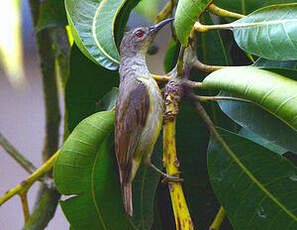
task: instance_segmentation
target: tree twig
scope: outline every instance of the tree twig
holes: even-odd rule
[[[195,59],[193,63],[192,62],[192,67],[193,67],[206,73],[210,73],[223,68],[227,66],[221,66],[207,65],[201,62],[196,58]]]
[[[0,146],[2,146],[5,151],[19,164],[30,174],[32,174],[36,169],[36,168],[33,164],[33,163],[28,160],[21,154],[19,152],[0,132]]]
[[[216,216],[209,229],[210,230],[219,230],[222,223],[225,217],[226,213],[223,207],[221,206]]]
[[[210,4],[208,7],[209,11],[214,14],[218,16],[224,17],[235,18],[239,19],[245,17],[245,15],[240,14],[228,11],[224,9],[218,7],[214,4]]]
[[[38,169],[25,180],[14,188],[10,190],[1,198],[0,199],[0,206],[17,194],[21,194],[27,191],[36,181],[47,173],[52,169],[54,163],[57,158],[59,151],[58,151],[47,161]]]
[[[184,49],[181,49],[177,66],[171,74],[171,78],[164,90],[165,111],[164,115],[163,136],[163,162],[167,172],[167,174],[172,175],[179,177],[179,168],[180,164],[177,156],[176,147],[176,118],[178,114],[179,110],[179,104],[183,96],[183,80],[187,80],[187,74],[190,73],[183,68],[188,68],[183,64],[184,56],[185,52],[188,52]],[[169,190],[171,198],[171,201],[175,219],[176,229],[183,230],[193,230],[194,226],[189,212],[185,197],[183,191],[182,186],[180,182],[168,182]]]

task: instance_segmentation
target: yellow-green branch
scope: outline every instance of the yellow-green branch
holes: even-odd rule
[[[164,92],[166,104],[165,109],[165,123],[163,127],[163,157],[164,167],[166,168],[167,174],[172,175],[179,177],[179,167],[180,163],[177,157],[176,148],[176,117],[178,113],[178,102],[180,102],[176,99],[181,97],[182,92],[180,92],[181,88],[176,82],[170,81],[167,85]],[[194,228],[183,191],[182,186],[180,182],[168,182],[169,189],[175,220],[177,230],[193,230]]]
[[[18,194],[20,195],[26,193],[29,188],[38,180],[48,172],[52,169],[54,163],[57,158],[59,151],[58,151],[48,160],[38,169],[25,180],[14,188],[8,191],[0,200],[0,206],[3,204],[15,195]]]
[[[201,62],[196,58],[195,59],[192,64],[192,68],[193,67],[202,71],[206,73],[210,73],[215,71],[218,70],[219,70],[226,67],[227,66],[222,66],[208,65]]]
[[[214,14],[218,16],[224,17],[235,18],[239,19],[245,17],[245,15],[240,14],[228,11],[224,9],[218,7],[214,4],[210,4],[208,7],[209,11]]]

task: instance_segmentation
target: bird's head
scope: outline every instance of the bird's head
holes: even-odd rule
[[[138,53],[145,55],[146,52],[150,44],[159,30],[168,23],[175,19],[169,18],[155,25],[148,27],[139,27],[129,31],[125,33],[125,34],[121,42],[120,48],[120,52],[122,58],[124,56],[127,57],[132,57],[136,55]]]

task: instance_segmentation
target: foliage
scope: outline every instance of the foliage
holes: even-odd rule
[[[172,71],[163,80],[170,76],[173,82],[183,76],[189,76],[192,81],[182,79],[185,84],[180,84],[185,93],[179,108],[176,120],[176,147],[178,159],[173,159],[176,167],[180,164],[181,175],[184,180],[182,185],[191,219],[185,224],[176,211],[182,204],[170,199],[172,187],[160,183],[160,176],[145,166],[141,166],[133,183],[134,216],[130,219],[124,212],[114,150],[113,130],[114,108],[119,80],[117,69],[120,59],[118,48],[131,12],[140,0],[65,0],[65,9],[61,10],[62,1],[46,1],[41,7],[37,29],[41,30],[64,25],[66,16],[75,41],[69,59],[69,75],[64,87],[65,113],[65,133],[71,133],[61,148],[54,167],[54,180],[59,192],[67,197],[59,203],[72,228],[76,230],[89,229],[181,229],[193,224],[196,229],[207,229],[211,225],[215,230],[270,229],[297,229],[297,202],[295,198],[297,190],[297,169],[295,165],[297,149],[297,74],[297,18],[297,5],[294,1],[276,0],[263,1],[249,0],[241,1],[221,0],[216,4],[224,9],[211,10],[212,0],[186,0],[172,1],[175,7],[162,9],[156,19],[164,19],[175,12],[175,19],[170,44],[164,59],[164,68],[166,72]],[[162,165],[162,134],[153,153],[153,161],[160,169]],[[218,102],[203,105],[204,110],[197,106],[197,100]],[[220,206],[224,214],[215,218]],[[137,12],[149,11],[150,4]],[[196,114],[193,106],[201,115]],[[235,67],[232,63],[241,65]],[[246,14],[240,15],[233,12]]]
[[[219,101],[219,107],[213,105],[207,108],[212,118],[220,125],[240,135],[219,129],[219,133],[233,152],[225,151],[213,135],[209,137],[206,126],[203,126],[192,110],[188,108],[188,104],[183,105],[177,121],[177,148],[180,158],[183,175],[185,192],[195,225],[205,230],[215,215],[219,201],[223,206],[234,229],[268,229],[276,219],[283,219],[277,223],[279,229],[290,224],[293,230],[297,219],[294,211],[297,205],[292,196],[296,190],[294,180],[297,168],[284,157],[276,155],[296,151],[296,117],[297,113],[295,81],[296,70],[295,49],[297,42],[295,38],[297,24],[294,19],[296,4],[274,5],[259,9],[262,5],[258,6],[251,1],[247,1],[246,7],[251,14],[229,24],[222,25],[223,29],[231,29],[234,34],[234,40],[243,50],[261,57],[253,67],[231,67],[216,71],[207,76],[194,71],[191,75],[196,80],[202,80],[201,93],[223,90],[219,95],[244,98],[254,102]],[[123,14],[127,15],[132,8],[121,2],[105,1],[104,3],[81,0],[74,4],[71,0],[67,0],[66,8],[76,43],[82,52],[90,59],[106,68],[115,69],[119,59],[117,45],[121,35],[117,31],[123,31],[126,22],[115,25]],[[230,33],[226,31],[199,32],[196,46],[198,59],[208,64],[226,65],[233,62],[230,50]],[[212,25],[219,20],[204,12],[210,2],[206,1],[179,0],[174,23],[178,40],[186,47],[193,26],[199,17],[202,24]],[[75,180],[70,178],[75,177],[73,169],[69,173],[65,172],[69,164],[73,165],[67,157],[70,153],[64,150],[68,145],[73,152],[78,152],[73,156],[79,172],[79,167],[91,167],[90,163],[85,166],[84,160],[76,157],[81,150],[68,142],[81,130],[85,120],[74,131],[62,149],[61,158],[56,162],[55,176],[58,189],[64,194],[81,194],[81,191],[64,192],[63,186],[71,186]],[[174,67],[180,48],[179,42],[173,38],[165,59],[165,68],[168,72]],[[147,197],[144,201],[137,211],[141,213],[152,209],[167,194],[165,193],[155,201]],[[117,76],[108,71],[103,74],[97,74],[98,85],[105,87]],[[105,143],[106,137],[96,138],[88,128],[79,138],[88,138],[84,142]],[[83,229],[77,226],[74,203],[72,208],[63,209],[74,229]],[[151,224],[156,227],[157,223],[149,221],[146,225],[138,225],[142,217],[137,214],[132,220],[136,229],[151,229]],[[164,209],[159,206],[161,214],[154,208],[155,215],[160,218],[162,229],[173,228],[169,223],[164,223]],[[113,182],[104,180],[104,174],[97,174],[101,188],[109,188]],[[85,100],[77,103],[77,108],[73,111],[74,107],[68,107],[68,112],[83,111],[79,104],[92,105]],[[89,114],[93,113],[94,109],[81,116],[70,118],[72,126],[74,119],[77,123]],[[139,182],[137,178],[134,183],[135,194],[139,193]],[[83,88],[78,83],[76,91],[91,89],[91,85]],[[74,91],[69,97],[68,102],[72,101],[78,94]],[[74,199],[79,200],[78,197],[63,201],[62,206]],[[97,99],[101,99],[103,91],[98,89],[98,95]],[[208,181],[207,170],[214,192],[213,193]],[[93,194],[99,198],[100,194],[95,188]],[[113,198],[120,202],[120,192]],[[62,180],[64,176],[69,177],[69,183]],[[144,221],[148,221],[152,216],[148,213]],[[228,0],[225,4],[218,4],[228,9]],[[208,156],[208,165],[204,159],[206,152]],[[101,210],[102,214],[108,216],[108,211]],[[122,213],[122,209],[117,206],[118,214]],[[150,180],[148,176],[144,176],[143,180]],[[221,228],[228,228],[227,222]],[[78,73],[76,78],[79,83],[80,78]],[[71,77],[67,85],[72,85]],[[287,189],[291,191],[287,198]],[[124,225],[124,219],[118,221]],[[233,121],[226,117],[223,113],[230,117]],[[93,109],[96,104],[93,99]],[[85,8],[91,3],[92,7]],[[168,216],[173,214],[166,211]],[[214,25],[219,29],[221,25]],[[109,167],[113,168],[111,161]],[[118,192],[118,187],[113,189]],[[112,197],[100,200],[108,200]]]

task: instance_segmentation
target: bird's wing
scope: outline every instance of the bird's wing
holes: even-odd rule
[[[123,79],[121,83],[119,91],[119,98],[117,102],[116,110],[115,133],[115,146],[117,159],[120,172],[121,183],[124,184],[131,182],[132,164],[132,159],[135,153],[141,133],[146,122],[149,109],[150,105],[149,95],[146,87],[143,82],[133,79],[127,80]]]

